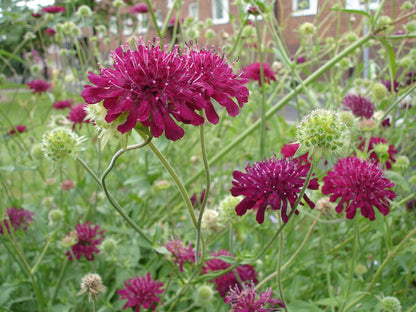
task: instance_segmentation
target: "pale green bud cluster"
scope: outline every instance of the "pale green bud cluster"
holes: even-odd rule
[[[388,96],[388,91],[384,84],[377,82],[373,85],[372,90],[372,94],[374,99],[377,100],[382,100]]]
[[[379,20],[378,21],[378,27],[380,28],[384,28],[389,27],[392,21],[392,19],[388,16],[380,16]]]
[[[197,29],[193,28],[190,28],[186,30],[186,36],[191,39],[198,38],[200,35],[199,31]]]
[[[185,17],[184,23],[184,27],[188,28],[193,26],[195,22],[195,21],[194,17],[187,17],[186,19]]]
[[[204,230],[205,229],[216,231],[221,227],[220,219],[219,218],[219,214],[216,210],[210,209],[205,209],[203,216],[202,215],[201,226]]]
[[[412,67],[414,63],[412,57],[408,56],[406,56],[398,60],[398,64],[400,67],[404,67],[408,69]]]
[[[348,58],[344,58],[340,60],[338,64],[339,64],[340,67],[344,69],[348,69],[348,68],[352,67],[352,63],[350,59]]]
[[[412,32],[416,31],[416,23],[413,21],[408,23],[404,26],[405,28],[408,32]]]
[[[250,38],[255,36],[256,35],[256,31],[255,28],[250,25],[247,25],[243,27],[242,33],[242,37],[245,38]]]
[[[96,30],[98,33],[102,33],[102,34],[106,33],[107,29],[105,25],[98,25],[97,27],[96,25]]]
[[[408,157],[404,155],[399,155],[401,156],[396,157],[396,162],[394,162],[392,166],[393,166],[394,169],[401,169],[405,170],[409,167],[410,163],[410,161]]]
[[[122,7],[124,4],[122,0],[116,0],[114,1],[113,2],[113,7],[118,8]]]
[[[117,247],[117,243],[114,239],[110,238],[105,238],[105,239],[102,243],[100,249],[107,253],[107,254],[111,254],[115,251]]]
[[[32,65],[30,68],[30,72],[33,74],[37,74],[41,72],[40,71],[41,69],[39,65],[35,64],[36,65]]]
[[[235,208],[240,202],[243,198],[242,196],[235,197],[231,195],[229,195],[223,199],[219,204],[219,208],[218,208],[221,221],[226,223],[228,222],[232,222],[237,221],[239,217],[238,216],[235,211]]]
[[[57,35],[65,36],[69,36],[73,37],[80,36],[82,33],[81,29],[75,23],[71,21],[69,21],[62,24],[57,24],[56,27]]]
[[[211,40],[213,40],[215,37],[215,31],[212,29],[210,28],[206,30],[204,35],[206,39]]]
[[[308,114],[297,127],[297,140],[300,145],[297,154],[301,155],[307,152],[311,155],[314,160],[319,160],[323,154],[340,153],[342,148],[348,143],[350,133],[348,127],[343,123],[339,114],[335,112],[321,109],[317,109]]]
[[[83,148],[82,144],[85,139],[79,136],[70,129],[66,127],[59,127],[46,132],[43,136],[42,141],[42,150],[46,158],[54,163],[59,164],[69,157],[75,157],[77,153],[84,149]]]
[[[36,35],[32,32],[27,32],[24,36],[24,40],[26,41],[31,40],[36,38]]]
[[[90,15],[92,15],[92,11],[90,7],[86,5],[81,5],[78,9],[76,13],[78,15],[82,17],[92,16]]]
[[[347,41],[352,42],[356,41],[357,39],[358,41],[358,35],[354,32],[350,32],[345,36],[347,37],[345,37]]]
[[[36,159],[39,160],[43,159],[44,158],[44,154],[42,150],[42,144],[40,143],[33,145],[31,149],[31,156]]]
[[[197,291],[198,297],[198,301],[201,303],[205,303],[210,302],[213,297],[213,293],[214,295],[212,288],[206,285],[203,285],[199,287]]]
[[[306,22],[299,26],[299,33],[306,36],[308,35],[312,35],[315,31],[315,27],[312,23]]]
[[[50,211],[48,215],[49,225],[57,224],[58,223],[62,221],[64,217],[64,212],[61,212],[63,211],[56,209],[54,209]]]
[[[384,297],[381,301],[384,307],[387,312],[401,312],[402,309],[400,301],[395,297],[389,296],[388,297]]]
[[[407,1],[403,3],[401,7],[401,10],[408,10],[413,9],[414,5],[409,1]]]
[[[340,118],[343,123],[350,129],[357,123],[358,119],[353,115],[351,111],[344,111],[340,113]]]

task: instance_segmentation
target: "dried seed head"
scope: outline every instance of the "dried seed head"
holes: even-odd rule
[[[104,293],[106,291],[106,287],[103,284],[101,278],[98,274],[94,273],[87,273],[82,279],[82,281],[80,285],[81,286],[81,290],[79,291],[77,295],[81,295],[88,292],[88,297],[90,303],[93,299],[95,302],[98,298],[100,292]]]

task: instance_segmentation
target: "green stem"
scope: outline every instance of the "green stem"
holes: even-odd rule
[[[359,219],[355,217],[354,224],[354,238],[352,254],[351,259],[351,264],[348,276],[348,282],[346,291],[344,294],[344,300],[341,308],[340,311],[347,311],[345,310],[344,309],[345,305],[350,293],[351,289],[352,281],[354,276],[355,264],[356,257],[357,253],[357,249],[359,236]]]
[[[282,286],[281,273],[282,269],[281,264],[282,262],[284,245],[283,232],[281,232],[280,235],[280,241],[278,254],[277,273],[277,282],[280,299],[283,303],[284,305],[285,301]],[[289,312],[285,304],[284,310],[287,312]]]
[[[56,299],[64,277],[68,264],[69,261],[68,258],[65,258],[64,262],[61,268],[61,270],[58,277],[58,281],[55,288],[52,298],[51,303],[53,304]]]
[[[196,262],[196,266],[199,266],[200,261],[199,256],[200,242],[203,247],[201,257],[201,264],[205,256],[205,242],[203,237],[201,237],[201,227],[203,215],[206,205],[208,197],[210,193],[211,184],[210,171],[206,150],[206,147],[204,131],[204,127],[203,123],[200,127],[200,140],[201,152],[205,171],[206,179],[206,185],[205,194],[200,210],[198,218],[197,231],[197,236],[195,256]]]
[[[329,297],[331,300],[331,302],[334,302],[333,297],[332,290],[331,277],[331,273],[327,255],[328,255],[326,244],[325,240],[326,240],[325,236],[326,230],[326,226],[321,224],[320,226],[320,230],[323,253],[324,263],[326,270],[326,275],[327,285]],[[331,312],[335,312],[335,308],[334,304],[331,304]]]
[[[34,274],[36,272],[37,268],[44,256],[50,244],[50,240],[48,239],[45,246],[42,251],[42,252],[37,261],[31,270],[30,269],[31,274]]]
[[[377,279],[384,269],[384,268],[389,261],[395,256],[406,241],[410,239],[410,237],[416,233],[416,228],[415,228],[410,232],[406,235],[406,236],[396,247],[392,252],[389,252],[387,256],[374,275],[373,278],[370,283],[365,292],[359,297],[348,305],[344,310],[344,312],[348,311],[350,309],[357,304],[362,301],[363,298],[368,295],[370,290],[371,290],[375,283]]]

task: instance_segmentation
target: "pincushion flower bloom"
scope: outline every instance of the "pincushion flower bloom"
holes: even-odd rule
[[[50,84],[46,81],[41,79],[36,79],[32,81],[27,83],[28,87],[33,90],[32,94],[39,93],[40,96],[42,93],[47,91],[51,89],[52,88],[52,84]]]
[[[163,293],[164,290],[160,288],[164,286],[164,284],[158,280],[154,281],[149,273],[144,277],[137,277],[124,281],[125,289],[121,289],[116,292],[119,294],[121,300],[127,299],[127,303],[123,306],[123,310],[124,310],[130,307],[134,308],[134,312],[139,312],[142,306],[146,310],[150,308],[155,311],[157,305],[160,301],[159,294]]]
[[[106,122],[111,123],[123,114],[127,114],[125,122],[117,127],[118,131],[125,133],[133,129],[139,121],[144,127],[149,127],[153,136],[158,137],[164,132],[167,139],[175,141],[183,137],[184,131],[175,121],[197,126],[204,123],[204,119],[199,113],[204,109],[209,122],[214,123],[218,122],[218,117],[211,102],[211,98],[226,108],[228,113],[232,116],[238,115],[238,105],[229,97],[235,97],[240,107],[248,100],[248,89],[242,85],[247,81],[239,78],[238,75],[233,73],[230,65],[225,62],[225,58],[218,55],[212,50],[202,49],[197,51],[193,48],[188,49],[181,54],[177,46],[170,53],[166,45],[162,51],[157,40],[147,46],[140,37],[139,42],[135,42],[136,50],[131,50],[128,44],[113,51],[114,68],[101,68],[99,76],[90,71],[89,80],[96,86],[86,85],[82,93],[86,103],[93,104],[103,101],[103,106],[107,109]]]
[[[389,200],[393,200],[397,196],[390,188],[395,185],[388,178],[384,177],[383,172],[377,164],[367,161],[363,161],[356,157],[341,158],[334,166],[334,170],[328,172],[327,176],[323,178],[324,184],[321,191],[325,195],[330,195],[330,201],[334,202],[339,199],[341,199],[335,209],[337,213],[341,213],[345,207],[347,219],[352,219],[356,215],[357,209],[361,208],[361,214],[372,221],[375,217],[374,207],[378,209],[382,215],[387,215],[389,212],[390,204]]]
[[[179,263],[179,267],[181,272],[185,271],[184,270],[183,267],[183,263],[186,262],[195,262],[195,252],[190,243],[186,246],[185,247],[182,241],[183,240],[175,240],[172,238],[173,239],[164,246],[171,252],[174,262]]]
[[[230,288],[241,287],[239,280],[245,282],[249,282],[257,284],[258,280],[257,281],[256,273],[253,266],[247,264],[239,266],[235,269],[239,277],[238,281],[233,271],[228,272],[221,276],[217,277],[212,280],[217,286],[217,290],[221,296],[221,297],[225,298]],[[202,269],[203,274],[215,271],[228,269],[232,265],[218,258],[214,258],[207,261],[204,265]],[[211,255],[215,257],[222,256],[232,256],[227,250],[220,250],[219,252],[215,253],[212,252]]]
[[[65,12],[65,7],[61,6],[49,6],[44,8],[43,7],[42,12],[53,14],[58,13],[62,12],[61,13]]]
[[[87,113],[85,110],[87,104],[81,104],[74,106],[71,110],[67,119],[74,123],[72,129],[75,129],[76,124],[80,124],[80,128],[81,127],[83,122],[88,123],[89,123],[89,120],[86,120]]]
[[[261,86],[261,82],[260,63],[256,62],[249,65],[243,69],[243,77],[253,80],[258,81],[259,85],[260,86]],[[267,63],[263,63],[264,82],[270,84],[271,80],[276,81],[276,78],[273,72],[273,71]]]
[[[350,108],[353,114],[358,117],[364,117],[368,119],[369,119],[373,116],[374,112],[374,106],[370,101],[365,98],[364,97],[350,94],[351,95],[346,95],[343,100],[342,105],[346,106],[346,107]]]
[[[267,289],[258,296],[253,284],[249,284],[243,283],[241,288],[237,286],[230,289],[229,293],[224,301],[230,304],[233,312],[261,312],[276,311],[280,311],[280,307],[286,307],[279,299],[272,298],[273,292],[270,288]],[[269,303],[272,308],[264,307]]]
[[[384,139],[379,137],[371,137],[368,146],[367,152],[370,152],[369,158],[376,163],[380,163],[380,161],[374,149],[377,144],[385,144],[389,143]],[[386,167],[386,169],[391,169],[392,167],[392,162],[394,163],[395,161],[394,156],[397,152],[397,151],[392,144],[389,144],[388,150],[389,158],[385,163]],[[361,136],[359,139],[360,144],[358,145],[358,149],[362,151],[364,151],[366,144],[366,143]]]
[[[8,220],[5,219],[0,222],[0,234],[4,234],[4,230],[5,228],[9,234],[10,232],[9,223],[11,226],[15,231],[21,228],[22,229],[26,232],[28,224],[34,221],[33,219],[34,213],[29,211],[22,208],[19,208],[13,207],[11,208],[6,208],[6,212],[7,214]]]
[[[53,104],[53,108],[57,109],[61,109],[70,108],[72,104],[72,101],[70,100],[60,100],[62,101],[57,101]]]
[[[233,172],[234,181],[232,182],[233,186],[230,190],[233,196],[238,196],[242,195],[246,197],[236,206],[235,210],[238,215],[244,215],[250,209],[257,209],[256,220],[259,224],[264,223],[264,217],[267,206],[274,210],[280,210],[282,220],[286,223],[289,219],[287,213],[289,203],[292,209],[304,184],[311,165],[310,163],[302,164],[298,159],[277,159],[273,157],[256,163],[251,166],[249,165],[245,168],[246,173],[238,171]],[[316,179],[311,179],[307,188],[315,190],[319,187]],[[303,198],[313,210],[315,205],[304,193]],[[294,213],[298,214],[297,209]]]
[[[27,131],[27,127],[24,125],[16,125],[15,127],[14,125],[14,129],[13,127],[9,132],[10,135],[15,135],[17,133],[22,133]]]
[[[414,83],[415,81],[416,83],[416,71],[409,71],[406,75],[406,85],[408,85],[408,86]]]
[[[150,12],[148,6],[144,3],[140,3],[136,5],[135,5],[130,8],[130,13],[133,14],[140,13],[142,14]]]
[[[46,28],[45,32],[47,36],[52,37],[56,34],[56,30],[55,30],[52,28]]]
[[[68,251],[66,254],[71,262],[73,259],[73,254],[79,261],[83,255],[89,261],[94,261],[94,253],[98,255],[99,251],[98,246],[104,238],[104,229],[100,230],[100,228],[98,225],[94,225],[90,222],[86,222],[85,224],[77,224],[75,232],[76,236],[77,243],[71,246],[72,253]],[[71,236],[71,233],[67,235]]]
[[[392,84],[391,80],[381,80],[381,83],[385,85],[385,86],[389,92],[392,92],[392,90],[397,93],[400,85],[398,81],[394,80],[393,81],[393,87],[392,89]]]

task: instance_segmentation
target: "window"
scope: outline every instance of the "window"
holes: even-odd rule
[[[133,22],[132,18],[127,18],[123,20],[123,34],[124,36],[128,36],[132,35],[133,31]]]
[[[148,30],[148,15],[146,14],[137,14],[137,32],[140,33],[146,33]]]
[[[211,4],[212,6],[212,19],[214,24],[225,24],[229,22],[229,5],[228,0],[212,0]]]
[[[317,11],[317,8],[318,0],[292,0],[292,7],[293,9],[292,16],[299,16],[316,15]]]
[[[198,20],[199,19],[198,4],[195,2],[191,3],[190,3],[188,7],[188,14],[189,16],[194,18],[194,20]]]
[[[169,9],[172,8],[175,0],[167,0],[167,6]]]
[[[364,3],[368,1],[357,0],[346,0],[345,3],[345,7],[346,9],[359,10],[365,10],[366,8],[366,4]],[[378,8],[379,4],[379,0],[370,0],[369,2],[368,0],[369,9],[372,10],[374,10]]]
[[[118,34],[117,33],[118,28],[117,25],[117,21],[116,16],[110,16],[109,21],[109,30],[112,35]]]

